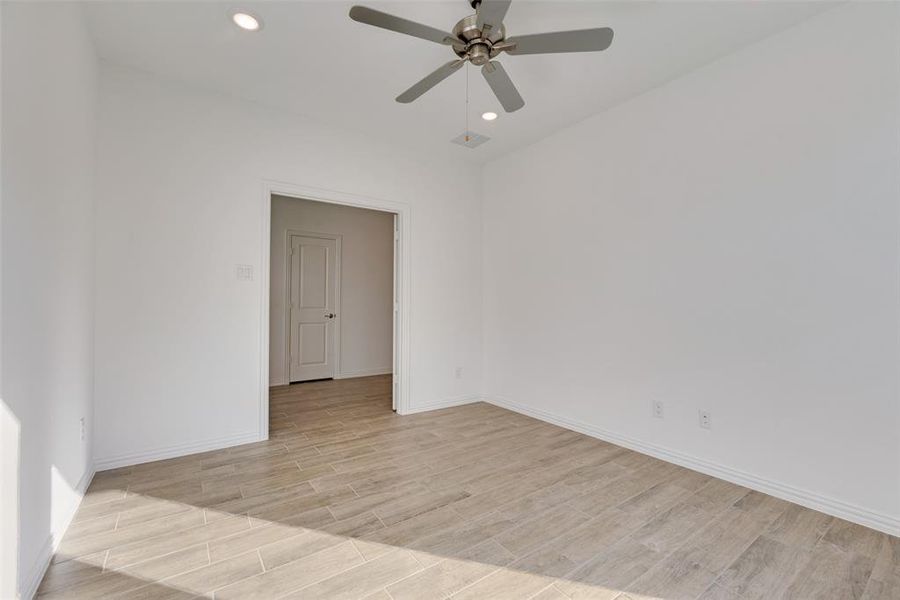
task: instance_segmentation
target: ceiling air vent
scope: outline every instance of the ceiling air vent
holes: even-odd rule
[[[452,139],[451,142],[457,144],[470,148],[474,148],[490,140],[487,136],[470,131],[467,131]]]

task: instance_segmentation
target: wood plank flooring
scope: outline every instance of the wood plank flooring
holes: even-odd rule
[[[271,439],[265,442],[98,473],[38,590],[41,598],[215,599],[298,598],[439,599],[632,600],[861,599],[900,599],[900,539],[483,403],[403,417],[390,411],[390,377],[372,377],[274,388],[271,394]]]

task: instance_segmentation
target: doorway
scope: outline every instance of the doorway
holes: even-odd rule
[[[269,386],[306,385],[315,380],[372,377],[372,382],[389,382],[393,408],[399,414],[406,414],[408,370],[408,257],[404,252],[408,235],[408,205],[326,191],[266,182],[264,203],[265,231],[265,260],[264,305],[267,309],[263,322],[263,383],[265,392],[261,393],[260,426],[268,436],[268,414]],[[329,211],[358,213],[380,223],[378,242],[364,241],[363,254],[383,257],[383,270],[359,264],[359,233],[348,234],[341,227],[307,216],[284,226],[278,209],[286,203],[305,204],[308,209],[317,208],[317,214]],[[348,285],[348,277],[380,289],[378,299],[354,285]],[[360,314],[364,314],[365,327],[359,332]]]

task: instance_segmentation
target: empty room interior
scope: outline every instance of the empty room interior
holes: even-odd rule
[[[612,0],[226,1],[0,1],[0,599],[715,600],[900,600],[900,1]]]

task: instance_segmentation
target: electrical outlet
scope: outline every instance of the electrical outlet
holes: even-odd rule
[[[236,275],[238,280],[247,281],[253,281],[253,265],[239,264],[236,267]]]
[[[711,429],[711,416],[708,411],[700,410],[699,413],[699,424],[701,428],[707,429]]]
[[[455,372],[455,378],[457,379],[461,379],[462,377],[463,371],[462,367],[456,367]]]
[[[664,406],[662,401],[657,400],[653,402],[652,408],[653,412],[653,416],[660,419],[664,418]]]
[[[83,442],[85,439],[85,421],[84,417],[81,417],[79,421],[80,423],[80,438]]]

